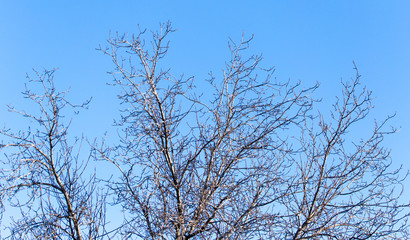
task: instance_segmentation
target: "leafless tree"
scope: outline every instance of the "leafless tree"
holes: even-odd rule
[[[14,209],[14,218],[7,223],[8,229],[8,236],[2,238],[19,239],[98,239],[104,228],[105,223],[104,212],[104,195],[98,193],[97,183],[94,173],[87,168],[91,154],[80,153],[82,139],[70,139],[67,134],[71,121],[64,119],[64,115],[70,113],[69,109],[75,111],[86,106],[88,102],[78,106],[72,104],[66,100],[66,92],[58,92],[53,83],[54,70],[41,73],[36,72],[38,79],[30,79],[30,83],[23,93],[24,97],[29,100],[30,112],[20,111],[10,106],[9,110],[29,119],[29,130],[23,131],[0,130],[0,134],[8,140],[0,147],[4,155],[0,172],[1,176],[1,197],[5,207]]]
[[[82,138],[70,139],[68,132],[71,120],[64,118],[89,104],[73,105],[66,99],[66,92],[58,92],[53,83],[54,70],[38,74],[23,94],[40,111],[19,111],[12,107],[8,109],[30,120],[30,128],[25,131],[0,130],[3,141],[1,145],[0,196],[3,209],[13,208],[20,210],[8,225],[9,239],[100,239],[117,237],[125,239],[323,239],[409,239],[408,229],[409,205],[401,200],[402,184],[407,174],[391,168],[390,151],[383,146],[383,138],[397,130],[388,128],[388,118],[369,127],[366,121],[373,106],[371,93],[361,86],[360,77],[355,65],[356,76],[350,81],[342,83],[343,90],[329,114],[320,113],[316,107],[318,102],[312,97],[319,85],[303,88],[301,83],[280,82],[271,77],[275,69],[261,67],[262,56],[246,53],[251,39],[242,39],[239,43],[229,42],[230,57],[220,75],[210,73],[208,81],[200,82],[192,77],[175,77],[167,67],[164,59],[169,49],[168,35],[174,31],[168,22],[151,35],[144,31],[130,37],[118,34],[108,40],[109,46],[100,50],[111,57],[116,69],[112,72],[114,84],[123,90],[119,96],[122,102],[121,117],[116,123],[120,130],[118,144],[111,146],[105,142],[93,144],[93,151],[88,155],[81,151]],[[90,160],[95,158],[108,162],[116,167],[104,190],[89,167]],[[117,229],[107,231],[105,212],[108,191],[125,215]],[[354,132],[360,126],[369,128],[368,134]]]
[[[281,83],[271,78],[274,69],[260,67],[262,55],[244,57],[250,40],[244,39],[238,44],[230,40],[229,47],[231,56],[220,76],[211,74],[204,90],[195,88],[194,78],[177,77],[161,67],[169,48],[167,36],[174,31],[168,22],[157,32],[152,32],[152,38],[146,40],[146,30],[130,37],[118,34],[108,40],[109,46],[99,50],[110,56],[115,66],[114,85],[121,86],[122,115],[117,123],[123,130],[120,143],[112,148],[103,144],[95,148],[101,158],[112,163],[119,170],[121,177],[111,182],[110,187],[115,193],[115,203],[120,204],[126,213],[126,219],[119,230],[124,238],[151,239],[363,239],[398,238],[407,236],[408,205],[399,205],[401,179],[398,171],[389,172],[389,152],[380,145],[384,136],[394,131],[385,131],[386,120],[376,125],[370,137],[355,143],[349,140],[349,129],[365,118],[372,107],[370,92],[360,89],[359,74],[351,83],[345,83],[342,97],[334,106],[329,122],[314,109],[315,100],[310,97],[318,85],[304,89],[299,84]]]

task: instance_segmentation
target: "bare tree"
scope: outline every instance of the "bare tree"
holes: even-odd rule
[[[197,89],[194,77],[174,76],[168,68],[164,69],[164,59],[169,49],[168,35],[174,31],[169,22],[147,39],[147,31],[142,31],[131,37],[118,34],[108,40],[109,46],[100,50],[111,57],[116,69],[112,72],[114,84],[123,90],[119,96],[122,102],[121,117],[116,123],[120,130],[118,145],[110,146],[104,142],[94,145],[90,156],[81,152],[82,138],[70,139],[68,133],[71,120],[65,120],[64,116],[87,106],[88,102],[75,106],[66,99],[66,92],[57,92],[53,82],[54,70],[39,74],[23,94],[39,109],[38,114],[9,109],[31,120],[28,131],[1,130],[0,134],[6,139],[0,148],[4,156],[0,173],[0,198],[3,208],[12,208],[20,210],[8,227],[9,239],[98,239],[118,237],[124,239],[314,239],[405,239],[410,237],[408,231],[409,204],[401,201],[402,183],[407,174],[391,168],[390,151],[383,146],[383,138],[397,130],[388,128],[389,117],[370,128],[368,135],[359,136],[354,130],[366,121],[372,108],[371,93],[361,86],[360,76],[355,65],[356,77],[349,82],[342,82],[343,90],[328,116],[317,111],[317,101],[312,97],[319,85],[303,88],[300,83],[280,82],[271,77],[275,69],[261,67],[262,56],[246,54],[252,38],[229,42],[230,57],[220,75],[209,74],[209,79]],[[108,162],[117,169],[107,181],[107,189],[99,189],[100,183],[89,168],[90,160],[96,158]],[[114,201],[125,213],[118,228],[108,232],[105,211],[108,190]]]
[[[130,37],[118,34],[108,41],[109,47],[99,50],[110,56],[115,66],[114,85],[121,86],[122,116],[117,123],[123,130],[120,143],[115,147],[100,146],[95,148],[101,157],[115,165],[121,174],[120,178],[110,184],[118,203],[126,212],[126,218],[120,230],[124,238],[151,239],[370,239],[407,237],[408,205],[398,205],[400,192],[393,188],[401,185],[399,171],[389,172],[389,152],[381,146],[384,135],[392,133],[383,131],[386,120],[376,126],[369,139],[348,145],[350,127],[365,118],[372,107],[370,93],[360,89],[359,75],[350,83],[345,83],[342,98],[335,104],[330,123],[321,114],[317,115],[312,110],[315,102],[310,96],[318,85],[303,90],[299,84],[281,83],[271,78],[273,68],[260,68],[262,57],[258,55],[243,57],[250,40],[243,39],[238,45],[230,40],[229,47],[231,56],[220,76],[210,75],[206,91],[200,92],[195,87],[193,78],[176,77],[160,67],[169,47],[166,37],[174,31],[169,23],[162,25],[159,32],[152,32],[152,40],[146,40],[146,30]]]
[[[46,71],[42,74],[36,73],[38,79],[31,80],[30,84],[23,93],[24,97],[30,100],[32,108],[40,111],[19,111],[10,106],[9,110],[29,119],[30,123],[28,130],[15,132],[8,130],[1,130],[0,134],[7,138],[7,142],[0,147],[6,157],[2,159],[1,180],[1,198],[5,203],[4,207],[17,209],[17,213],[8,226],[10,239],[97,239],[103,231],[104,223],[104,204],[105,200],[104,196],[97,193],[97,181],[94,174],[87,169],[90,157],[80,153],[82,139],[68,139],[68,131],[71,120],[64,120],[64,116],[71,107],[75,111],[79,108],[84,108],[89,102],[79,105],[74,105],[66,100],[66,92],[57,92],[53,82],[54,70]]]

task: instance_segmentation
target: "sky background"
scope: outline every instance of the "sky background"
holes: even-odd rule
[[[112,128],[113,119],[118,117],[118,89],[107,85],[112,79],[106,72],[114,69],[111,60],[95,49],[105,45],[110,32],[135,33],[140,27],[157,30],[160,22],[170,21],[179,30],[170,36],[171,47],[167,61],[175,74],[195,75],[198,85],[205,80],[209,71],[220,72],[229,56],[227,45],[229,38],[239,41],[243,33],[247,36],[255,35],[250,53],[263,53],[264,59],[263,66],[274,66],[276,70],[274,76],[280,80],[302,81],[303,86],[310,86],[318,82],[322,85],[315,96],[323,98],[324,103],[332,102],[341,89],[340,79],[348,80],[355,76],[352,61],[356,62],[365,85],[373,92],[375,109],[367,121],[370,132],[374,118],[381,120],[390,115],[397,114],[390,124],[401,129],[397,134],[386,139],[385,145],[391,148],[394,166],[402,164],[406,170],[410,169],[409,157],[410,127],[410,1],[359,1],[355,0],[333,1],[181,1],[132,1],[128,0],[106,1],[88,1],[0,0],[0,125],[16,129],[25,129],[25,123],[7,112],[6,105],[12,103],[21,110],[25,105],[20,93],[24,88],[26,73],[31,74],[33,68],[37,70],[59,68],[56,74],[56,85],[62,89],[71,88],[70,98],[77,102],[93,97],[89,110],[80,114],[73,124],[73,132],[96,138]]]

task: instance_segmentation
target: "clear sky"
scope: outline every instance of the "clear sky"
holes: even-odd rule
[[[87,1],[17,0],[0,0],[0,124],[12,128],[17,126],[16,116],[7,113],[5,105],[11,103],[24,108],[20,93],[24,89],[25,73],[31,73],[31,69],[60,68],[56,75],[57,85],[63,88],[71,87],[71,97],[77,101],[93,96],[90,110],[81,114],[73,126],[74,130],[83,132],[87,136],[95,137],[110,129],[114,118],[118,116],[117,89],[106,85],[112,79],[106,72],[114,69],[109,58],[96,50],[100,44],[104,46],[110,32],[136,32],[138,24],[145,28],[158,29],[159,23],[170,20],[178,31],[171,36],[171,49],[167,61],[176,74],[195,75],[199,85],[209,71],[219,72],[224,66],[224,62],[230,56],[227,47],[228,37],[239,41],[242,34],[255,36],[251,49],[255,53],[264,53],[264,66],[276,66],[275,77],[281,80],[301,80],[306,87],[318,82],[323,85],[316,95],[332,102],[335,95],[340,93],[340,79],[348,79],[354,76],[352,61],[355,61],[363,78],[363,83],[373,90],[375,109],[371,118],[381,119],[397,112],[396,118],[390,123],[402,129],[399,133],[387,139],[385,144],[391,148],[395,166],[403,164],[405,169],[410,169],[410,107],[410,1],[381,1],[377,0],[359,1],[355,0],[331,1],[302,0],[298,1],[171,1],[91,0]]]

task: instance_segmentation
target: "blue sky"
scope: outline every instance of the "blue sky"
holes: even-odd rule
[[[227,45],[228,39],[240,40],[241,35],[255,35],[250,52],[263,53],[265,66],[276,66],[275,77],[281,80],[301,80],[306,87],[318,81],[322,86],[316,95],[332,102],[335,95],[340,93],[340,80],[354,77],[352,61],[355,61],[363,78],[363,83],[375,94],[375,109],[369,120],[372,124],[372,118],[381,119],[397,112],[396,118],[390,123],[402,129],[399,133],[386,139],[385,145],[391,148],[395,167],[403,163],[405,169],[410,169],[409,157],[410,129],[410,1],[359,1],[355,0],[335,1],[153,1],[132,1],[128,0],[108,1],[63,1],[27,0],[12,1],[0,0],[0,124],[9,127],[21,127],[22,122],[15,120],[15,116],[7,113],[5,105],[10,103],[24,108],[20,93],[24,88],[26,73],[32,73],[31,69],[60,68],[56,75],[57,85],[64,89],[71,86],[71,97],[77,102],[92,96],[93,100],[89,110],[80,115],[73,125],[74,130],[92,137],[98,136],[109,129],[118,114],[117,89],[106,85],[111,79],[106,72],[113,69],[109,58],[96,50],[100,44],[104,46],[110,32],[136,32],[138,23],[144,28],[157,29],[160,23],[170,20],[178,31],[171,36],[171,48],[167,61],[176,74],[195,75],[199,85],[211,70],[218,73],[229,56]]]

